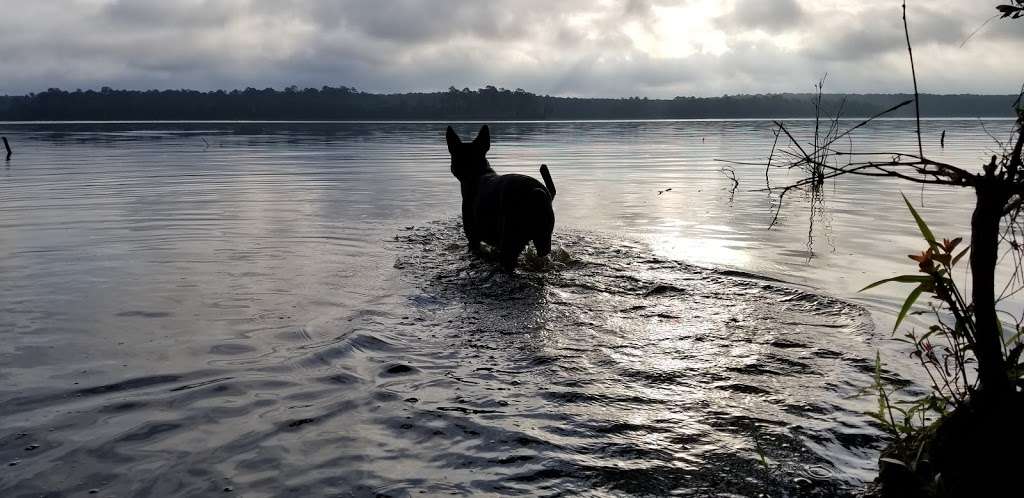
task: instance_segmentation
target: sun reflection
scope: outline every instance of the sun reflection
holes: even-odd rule
[[[690,237],[677,234],[658,234],[650,237],[649,242],[654,252],[660,256],[695,264],[702,266],[722,266],[738,268],[750,268],[758,266],[754,262],[746,243],[732,239],[703,236]]]

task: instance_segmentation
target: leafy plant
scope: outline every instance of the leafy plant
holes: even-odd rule
[[[1008,4],[998,5],[996,8],[1001,14],[1000,18],[1006,18],[1017,19],[1024,16],[1024,0],[1013,0],[1012,4]]]
[[[923,334],[912,328],[899,340],[913,346],[912,356],[918,360],[932,381],[930,392],[916,399],[898,400],[895,396],[897,389],[888,387],[882,376],[881,356],[876,352],[875,369],[870,391],[877,395],[878,409],[868,414],[882,425],[884,430],[899,440],[913,444],[915,450],[901,457],[910,461],[900,461],[893,456],[883,457],[884,461],[916,470],[927,438],[921,436],[927,432],[935,421],[965,403],[970,393],[976,386],[968,372],[968,365],[973,362],[973,338],[976,328],[972,307],[966,302],[952,275],[955,267],[969,251],[969,246],[958,251],[962,238],[938,240],[925,221],[905,196],[902,196],[927,246],[921,253],[908,256],[918,264],[918,274],[907,274],[879,280],[860,290],[865,291],[887,283],[907,283],[916,285],[908,294],[898,313],[893,330],[894,335],[921,297],[929,297],[929,310],[935,317],[935,321]]]
[[[906,297],[897,316],[893,330],[894,335],[922,295],[929,298],[929,310],[920,312],[934,315],[934,322],[922,333],[912,328],[898,340],[913,346],[912,356],[918,360],[931,380],[931,392],[920,398],[909,401],[893,401],[894,390],[888,390],[882,378],[880,357],[876,356],[876,368],[871,390],[878,395],[879,410],[870,414],[890,433],[898,438],[908,437],[927,427],[936,419],[965,404],[977,387],[977,376],[972,374],[969,366],[976,362],[975,349],[978,331],[973,304],[968,303],[953,277],[953,269],[970,252],[970,247],[960,249],[962,238],[938,240],[920,214],[904,196],[905,201],[927,246],[921,253],[908,256],[918,264],[918,273],[894,276],[873,283],[860,290],[865,291],[883,284],[894,283],[917,284]],[[1012,380],[1020,379],[1024,371],[1020,366],[1020,358],[1024,348],[1024,329],[1018,321],[1016,333],[1003,344]]]
[[[815,171],[823,171],[825,180],[850,175],[890,178],[918,184],[972,189],[976,199],[970,225],[971,248],[961,249],[962,238],[939,241],[913,206],[903,197],[927,245],[921,253],[909,256],[918,264],[918,273],[895,276],[869,285],[864,290],[886,283],[915,284],[900,308],[893,332],[897,332],[910,314],[934,314],[926,330],[911,329],[899,339],[913,346],[912,357],[918,360],[932,381],[929,394],[903,402],[885,382],[878,356],[872,389],[878,396],[878,410],[871,414],[895,438],[880,460],[910,469],[911,478],[896,487],[916,495],[940,484],[945,496],[964,496],[982,485],[996,489],[1013,487],[1017,462],[1002,455],[1022,447],[1024,432],[1015,423],[1024,407],[1024,365],[1020,362],[1024,349],[1024,314],[1015,316],[1001,309],[1006,300],[1024,289],[1024,89],[1014,104],[1017,115],[1009,142],[997,142],[1001,150],[977,171],[927,157],[921,136],[918,87],[904,1],[903,8],[904,31],[914,87],[914,99],[895,106],[840,132],[823,134],[816,125],[813,142],[801,142],[780,122],[776,122],[776,136],[783,135],[790,141],[781,151],[790,158],[782,165],[771,164],[778,145],[774,143],[766,166],[766,182],[771,167],[789,170],[798,167],[808,173],[802,179],[775,190],[778,201],[777,216],[787,192],[813,189],[822,181]],[[918,150],[905,152],[841,150],[839,141],[878,118],[910,103],[914,103]],[[953,271],[966,255],[969,261],[969,301],[953,279]],[[996,7],[1002,18],[1024,19],[1024,0],[1013,0],[1011,4]],[[923,295],[928,301],[927,311],[911,311]],[[996,285],[1005,275],[1010,277],[1000,292]],[[880,478],[885,482],[886,466],[880,466]],[[929,460],[930,466],[918,466],[919,460]],[[889,471],[889,480],[902,474]]]
[[[759,436],[759,431],[755,425],[753,432],[753,437],[755,444],[755,449],[761,463],[766,473],[771,473],[771,468],[767,460],[765,452],[761,444]]]

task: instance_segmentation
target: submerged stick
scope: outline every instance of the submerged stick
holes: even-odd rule
[[[6,160],[9,160],[12,154],[12,151],[7,138],[5,137],[0,137],[6,150]]]
[[[733,184],[731,191],[731,193],[735,193],[739,185],[739,182],[736,176],[735,170],[730,167],[722,167],[719,171],[729,179]]]

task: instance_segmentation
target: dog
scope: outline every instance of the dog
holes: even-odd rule
[[[499,250],[501,266],[509,273],[513,273],[520,254],[531,241],[540,257],[550,254],[551,238],[555,221],[552,203],[556,190],[547,166],[543,164],[540,169],[544,184],[527,175],[513,174],[498,175],[491,167],[486,157],[490,144],[489,126],[483,125],[473,142],[464,143],[450,126],[446,129],[446,139],[451,158],[451,171],[461,184],[463,224],[470,251],[477,255],[480,250],[480,242],[484,242]]]

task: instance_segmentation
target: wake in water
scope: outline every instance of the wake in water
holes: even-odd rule
[[[849,398],[871,373],[870,350],[860,344],[872,329],[870,316],[860,307],[752,275],[699,268],[650,256],[642,246],[590,233],[561,231],[555,242],[561,246],[544,266],[527,256],[524,274],[512,278],[496,271],[496,262],[466,256],[456,220],[411,229],[396,238],[401,250],[396,264],[410,285],[420,290],[408,298],[427,330],[445,330],[458,366],[450,375],[459,382],[446,407],[432,406],[474,428],[471,436],[442,445],[459,451],[476,472],[479,489],[497,492],[548,492],[592,490],[662,495],[676,492],[811,495],[832,495],[849,491],[871,476],[878,435]],[[482,460],[481,453],[501,457]]]
[[[734,493],[782,495],[841,494],[873,476],[881,434],[863,414],[875,400],[853,397],[870,383],[876,348],[900,377],[913,379],[916,368],[891,341],[878,340],[863,309],[782,282],[655,258],[655,252],[708,266],[727,265],[771,273],[846,297],[870,281],[905,270],[904,251],[878,251],[877,241],[910,249],[919,245],[895,184],[864,177],[831,194],[836,252],[821,251],[807,261],[807,220],[799,215],[766,232],[773,211],[762,193],[729,193],[714,158],[751,162],[772,148],[769,121],[589,122],[497,124],[506,144],[493,152],[503,170],[536,175],[536,164],[556,164],[559,198],[555,261],[534,261],[509,279],[493,260],[469,258],[457,219],[396,232],[392,228],[449,215],[455,190],[434,123],[40,123],[3,125],[17,153],[0,184],[0,273],[7,277],[0,289],[0,458],[0,496],[74,495],[220,496],[226,487],[245,497],[293,495],[521,494]],[[925,134],[955,133],[959,145],[934,158],[953,164],[986,155],[992,141],[978,121],[925,121]],[[962,233],[974,198],[959,189],[929,207],[936,232]],[[914,126],[887,120],[864,132],[860,143],[894,150],[914,141]],[[860,299],[890,325],[904,297],[896,287]],[[763,182],[763,169],[738,167],[735,175],[745,185]],[[635,137],[643,135],[646,154],[635,155]],[[657,248],[630,242],[644,236]]]
[[[505,275],[493,259],[469,257],[457,219],[402,230],[389,244],[395,267],[383,273],[380,293],[357,309],[293,326],[270,326],[259,316],[240,338],[189,341],[189,351],[209,347],[201,369],[173,372],[173,363],[155,363],[109,384],[69,386],[63,373],[47,388],[0,393],[6,432],[0,436],[0,460],[8,465],[0,481],[0,495],[18,497],[49,493],[133,496],[193,496],[234,492],[248,497],[275,496],[463,494],[476,495],[768,494],[772,496],[831,496],[849,494],[873,475],[880,434],[860,412],[872,403],[851,397],[870,380],[874,350],[866,341],[873,327],[866,311],[856,306],[753,275],[700,268],[652,256],[641,244],[589,232],[560,230],[550,261],[527,258],[518,275]],[[174,317],[150,313],[129,318],[161,323]]]

